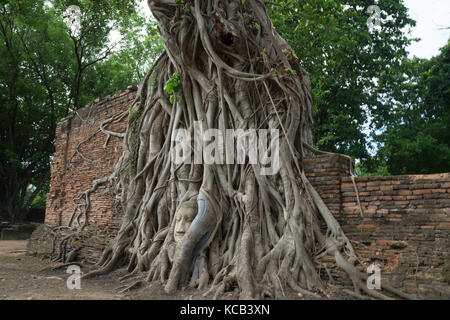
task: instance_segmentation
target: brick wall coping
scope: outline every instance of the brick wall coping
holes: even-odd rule
[[[436,174],[429,174],[413,175],[415,174],[407,175],[381,176],[361,176],[355,177],[356,181],[360,182],[373,181],[395,181],[408,180],[416,182],[426,181],[433,180],[450,180],[450,173],[440,173]],[[351,182],[351,177],[342,177],[343,181],[347,182],[347,180]]]
[[[82,125],[83,123],[82,119],[85,119],[85,122],[93,121],[93,118],[96,118],[96,115],[101,113],[105,109],[110,107],[117,100],[121,98],[130,94],[135,94],[138,88],[134,86],[130,86],[125,90],[121,90],[113,95],[109,95],[103,98],[98,98],[90,102],[83,107],[73,112],[69,115],[61,119],[57,125],[61,128],[57,134],[67,133],[69,131]],[[78,113],[78,117],[76,113]]]

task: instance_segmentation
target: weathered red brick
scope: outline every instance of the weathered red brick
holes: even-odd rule
[[[431,193],[431,190],[427,189],[423,190],[424,189],[420,190],[414,190],[413,193],[415,195],[420,195],[427,194]]]

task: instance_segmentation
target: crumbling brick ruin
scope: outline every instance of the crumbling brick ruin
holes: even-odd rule
[[[412,175],[381,177],[354,177],[354,184],[350,174],[350,162],[348,157],[337,155],[322,155],[304,161],[304,168],[311,181],[342,226],[346,234],[352,241],[364,266],[374,263],[381,267],[382,276],[389,278],[395,286],[424,298],[449,299],[450,261],[448,254],[449,249],[450,211],[450,173],[426,175]],[[55,142],[56,150],[51,171],[51,187],[47,197],[47,206],[45,220],[46,226],[66,226],[74,209],[73,198],[83,191],[90,188],[94,180],[110,174],[121,153],[122,143],[120,138],[112,137],[105,146],[106,135],[98,131],[101,122],[115,114],[128,108],[136,94],[134,87],[112,96],[96,100],[60,122],[57,129]],[[120,220],[120,211],[111,190],[103,186],[92,195],[89,213],[89,224],[85,232],[73,242],[72,246],[83,243],[79,257],[93,263],[108,241],[118,231]],[[44,225],[33,234],[30,244],[30,250],[41,255],[52,255],[54,239],[50,239]],[[113,131],[125,131],[126,119],[109,127]]]

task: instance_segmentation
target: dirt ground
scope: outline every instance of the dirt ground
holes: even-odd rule
[[[155,282],[138,287],[132,290],[122,291],[127,287],[137,282],[140,279],[127,278],[122,282],[118,280],[127,274],[126,270],[120,269],[110,274],[90,279],[81,279],[81,289],[68,289],[67,280],[70,276],[67,272],[67,267],[53,270],[58,264],[48,262],[26,254],[26,248],[27,240],[23,241],[0,241],[0,300],[131,300],[197,300],[206,299],[202,296],[205,291],[190,288],[180,291],[175,295],[167,295],[160,283]],[[286,294],[286,299],[304,299],[308,297],[299,297],[295,292]],[[233,294],[225,294],[219,299],[231,299]],[[340,296],[329,298],[348,299],[349,297]],[[81,268],[82,272],[87,272],[88,268]]]
[[[81,290],[69,290],[65,282],[70,275],[65,273],[65,270],[53,271],[41,271],[50,265],[38,258],[26,255],[26,246],[27,240],[24,241],[0,241],[0,299],[5,300],[13,299],[14,300],[40,300],[105,299],[122,299],[126,297],[118,295],[114,292],[112,284],[89,281],[81,282]]]
[[[181,292],[175,296],[165,294],[161,285],[156,282],[137,289],[121,293],[122,287],[132,284],[137,280],[131,279],[122,283],[118,279],[126,274],[126,270],[118,270],[108,275],[86,280],[81,278],[81,289],[68,289],[67,282],[70,274],[66,273],[67,267],[55,270],[51,267],[59,266],[26,254],[26,240],[24,241],[0,241],[0,300],[105,300],[149,299],[153,300],[160,299],[168,300],[175,299],[202,299],[201,293],[196,290],[189,290]],[[82,273],[89,270],[82,268]]]

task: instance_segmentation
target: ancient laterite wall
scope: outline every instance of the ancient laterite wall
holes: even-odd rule
[[[362,218],[357,205],[353,183],[349,177],[342,177],[341,192],[342,205],[339,217],[342,222],[343,228],[351,240],[356,239],[364,244],[359,251],[366,261],[372,261],[384,267],[384,273],[390,273],[395,284],[410,291],[450,299],[449,283],[450,279],[449,235],[450,227],[450,173],[443,174],[419,175],[410,175],[386,177],[361,177],[355,178],[363,214]]]
[[[424,297],[443,298],[450,299],[450,259],[449,255],[450,243],[449,235],[450,227],[450,173],[423,175],[411,175],[380,177],[355,177],[355,184],[350,177],[350,162],[348,158],[340,155],[324,155],[305,161],[305,170],[311,182],[318,190],[327,205],[340,223],[345,233],[353,243],[360,259],[367,266],[373,263],[381,267],[382,276],[388,277],[393,285],[412,293],[418,293]],[[358,205],[357,192],[361,206]]]
[[[350,177],[350,159],[341,155],[324,155],[304,160],[305,172],[343,228],[353,243],[362,263],[361,270],[373,263],[381,267],[382,277],[388,277],[395,286],[412,293],[418,293],[424,297],[449,298],[450,263],[448,253],[450,246],[449,240],[450,220],[450,174],[416,175],[385,177],[356,177],[355,182],[361,204],[362,216],[359,208],[354,185]],[[135,96],[135,90],[131,88],[110,97],[98,99],[68,118],[62,120],[57,129],[56,149],[51,174],[51,187],[47,198],[46,225],[67,225],[73,211],[73,198],[92,186],[92,181],[110,174],[121,153],[122,143],[121,138],[113,137],[104,148],[106,136],[102,133],[96,133],[102,121],[129,107]],[[90,230],[96,230],[84,236],[83,243],[96,243],[83,256],[99,255],[108,238],[115,234],[119,226],[120,214],[109,187],[101,187],[91,195],[91,205],[89,213]],[[126,118],[122,122],[111,125],[110,130],[124,132],[126,125]],[[75,147],[90,137],[88,141],[80,145],[78,154]]]
[[[50,190],[47,196],[45,223],[52,226],[63,226],[67,225],[72,215],[74,207],[73,199],[82,192],[92,187],[92,181],[106,176],[111,173],[121,154],[122,148],[122,139],[113,135],[105,146],[106,135],[99,131],[100,126],[103,121],[122,111],[127,110],[135,98],[136,92],[135,88],[131,87],[126,90],[105,98],[94,101],[70,116],[61,120],[56,129],[55,152],[51,169],[51,175]],[[89,221],[97,224],[113,232],[118,228],[119,211],[113,197],[111,190],[107,187],[101,186],[90,198]],[[120,122],[111,124],[106,128],[110,131],[124,132],[126,128],[126,118]]]

